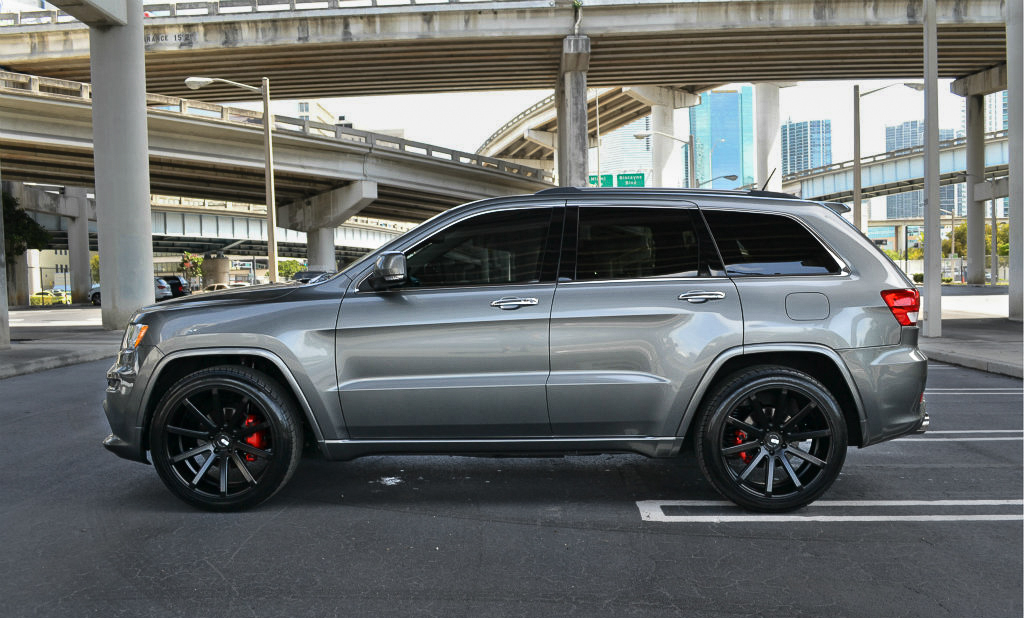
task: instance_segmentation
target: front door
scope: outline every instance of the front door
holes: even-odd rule
[[[405,285],[384,291],[373,290],[369,282],[357,280],[342,303],[337,336],[339,391],[344,419],[352,439],[473,439],[550,436],[544,385],[548,375],[549,318],[554,292],[554,272],[563,208],[541,207],[487,212],[458,221],[406,250],[409,279]]]

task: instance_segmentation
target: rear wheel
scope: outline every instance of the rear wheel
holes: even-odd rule
[[[302,429],[293,405],[283,388],[268,376],[258,371],[243,366],[221,366],[195,372],[178,381],[162,398],[154,414],[149,433],[151,454],[154,466],[165,485],[180,498],[193,505],[210,510],[225,511],[252,507],[271,497],[291,478],[301,454]]]
[[[838,476],[844,462],[847,446],[847,430],[839,405],[824,385],[806,373],[779,366],[760,366],[746,369],[730,377],[715,392],[702,409],[695,442],[698,459],[704,474],[719,493],[741,506],[757,511],[787,511],[807,505],[822,495]]]

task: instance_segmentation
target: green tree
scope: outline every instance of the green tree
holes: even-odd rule
[[[288,280],[296,273],[306,270],[306,265],[299,261],[290,259],[286,260],[278,260],[278,275],[281,280]]]
[[[13,264],[16,257],[22,255],[27,249],[45,249],[50,241],[50,233],[34,220],[21,208],[17,199],[4,191],[2,199],[5,257],[7,264]]]
[[[924,255],[923,253],[923,249],[919,248],[911,247],[907,252],[907,259],[912,260],[918,260],[923,259]]]
[[[94,255],[90,257],[90,268],[91,278],[94,283],[98,283],[101,281],[100,274],[100,264],[98,255]]]
[[[184,251],[178,266],[180,271],[187,279],[191,280],[199,278],[201,274],[201,269],[203,262],[203,257]]]

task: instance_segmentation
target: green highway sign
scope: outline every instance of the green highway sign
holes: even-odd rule
[[[645,175],[642,173],[627,173],[625,174],[618,174],[616,179],[617,181],[616,186],[621,187],[645,187]],[[601,185],[604,186],[611,186],[610,185]]]
[[[591,186],[610,187],[614,187],[613,180],[613,175],[609,174],[602,174],[600,177],[600,184],[598,184],[598,175],[589,175],[588,180],[588,184]]]

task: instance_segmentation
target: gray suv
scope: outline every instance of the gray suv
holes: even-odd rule
[[[838,476],[849,444],[862,447],[925,429],[926,359],[917,347],[918,292],[902,272],[839,214],[842,205],[812,203],[779,193],[681,190],[562,189],[472,203],[445,212],[323,281],[206,293],[140,309],[129,322],[116,363],[110,368],[104,408],[113,432],[103,443],[118,456],[153,464],[168,489],[188,503],[215,511],[251,507],[271,497],[290,479],[304,450],[338,461],[385,453],[496,455],[633,452],[653,457],[676,457],[689,441],[707,479],[724,496],[749,510],[784,511],[807,505],[824,493]]]

